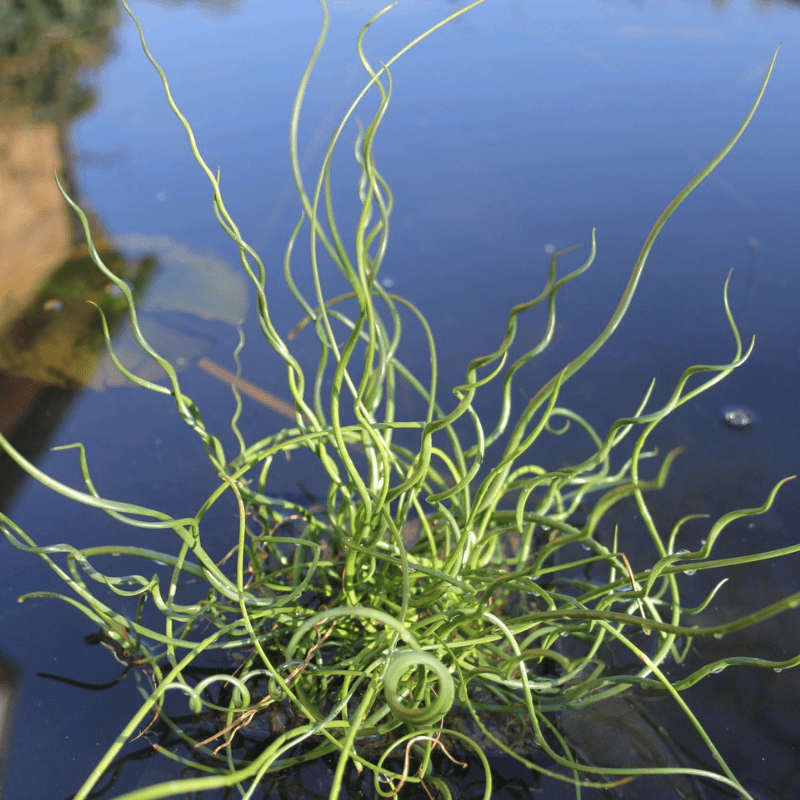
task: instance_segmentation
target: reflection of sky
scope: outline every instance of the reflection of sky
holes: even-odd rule
[[[642,232],[668,196],[730,134],[748,106],[776,41],[785,42],[776,77],[759,118],[736,156],[721,170],[717,186],[735,205],[757,210],[797,184],[790,160],[796,152],[797,117],[790,97],[798,64],[793,33],[800,16],[790,11],[757,13],[743,1],[718,12],[713,6],[683,3],[615,4],[489,2],[435,35],[395,66],[396,94],[378,146],[386,171],[401,159],[399,186],[446,209],[449,225],[498,207],[496,235],[529,236],[533,221],[537,247],[555,237],[571,243],[594,223],[611,235],[623,216]],[[237,211],[260,228],[289,184],[285,161],[288,113],[295,83],[320,21],[316,4],[269,4],[250,3],[229,15],[144,5],[141,10],[152,47],[169,72],[178,101],[192,120],[211,166],[222,166],[224,183]],[[208,190],[185,154],[183,136],[161,100],[156,77],[143,62],[130,23],[120,33],[120,53],[102,74],[103,103],[77,129],[78,150],[125,154],[113,169],[85,169],[81,184],[114,232],[141,230],[144,222],[193,239],[209,236],[193,220],[207,208]],[[353,35],[363,15],[342,4],[333,6],[331,43],[311,88],[301,148],[320,143],[363,80],[352,46]],[[450,6],[401,6],[369,32],[365,45],[375,61]],[[523,216],[510,230],[502,225],[509,204]],[[756,157],[762,178],[751,175]],[[358,3],[358,8],[377,9],[380,4]]]

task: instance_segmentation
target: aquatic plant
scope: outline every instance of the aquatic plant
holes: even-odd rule
[[[664,404],[650,409],[652,388],[601,435],[582,414],[558,405],[562,388],[606,344],[628,309],[653,244],[674,211],[729,153],[750,123],[766,88],[771,66],[751,108],[730,141],[664,210],[645,241],[617,307],[596,341],[566,364],[515,414],[511,390],[519,370],[547,348],[553,336],[558,292],[592,266],[596,242],[581,265],[559,275],[563,251],[553,254],[541,292],[513,308],[497,348],[470,362],[463,382],[445,398],[439,389],[437,350],[427,321],[412,303],[384,287],[378,277],[388,243],[392,193],[375,162],[373,146],[392,93],[392,64],[440,27],[483,2],[479,0],[450,15],[377,67],[366,57],[363,38],[389,9],[372,16],[359,35],[356,49],[369,79],[336,128],[313,187],[308,189],[298,154],[298,132],[304,97],[329,26],[324,0],[322,29],[297,93],[291,120],[291,161],[302,213],[285,252],[284,277],[305,316],[297,329],[283,336],[272,322],[264,263],[243,238],[223,199],[219,174],[208,167],[136,20],[145,53],[161,76],[167,101],[185,129],[194,157],[212,185],[214,215],[235,246],[256,296],[262,336],[284,364],[293,424],[249,444],[238,427],[241,395],[233,380],[236,409],[230,424],[239,450],[232,458],[183,389],[175,369],[143,337],[130,289],[96,253],[87,216],[72,198],[64,196],[80,219],[96,266],[127,300],[131,328],[140,346],[166,373],[162,383],[142,379],[116,360],[119,371],[144,390],[163,396],[200,439],[219,483],[194,516],[185,518],[100,496],[92,479],[89,457],[80,443],[75,448],[84,487],[76,489],[45,474],[0,437],[4,450],[34,479],[67,498],[102,511],[133,529],[174,533],[159,551],[133,544],[76,548],[67,543],[42,545],[3,515],[4,536],[13,546],[40,556],[63,580],[71,594],[32,593],[23,597],[58,597],[82,612],[102,630],[97,636],[138,678],[144,702],[74,797],[85,800],[137,733],[165,729],[183,747],[158,748],[194,774],[123,795],[129,800],[143,800],[235,786],[246,799],[269,777],[325,757],[336,762],[329,797],[339,797],[349,766],[373,776],[375,794],[390,797],[412,782],[447,798],[451,791],[435,769],[442,757],[469,756],[484,766],[484,798],[493,792],[487,745],[533,771],[573,785],[608,789],[642,775],[708,780],[750,798],[681,694],[710,673],[739,664],[784,669],[800,662],[741,657],[717,660],[672,683],[664,671],[671,661],[681,661],[694,640],[737,630],[800,604],[800,593],[726,624],[699,628],[691,618],[709,605],[720,583],[699,606],[687,607],[681,592],[681,576],[796,552],[800,545],[739,558],[713,558],[715,545],[731,522],[768,511],[783,481],[756,508],[736,510],[707,525],[702,546],[692,553],[676,547],[688,516],[664,534],[649,511],[645,493],[663,486],[677,453],[668,453],[651,479],[641,475],[651,433],[669,414],[721,380],[748,358],[724,291],[723,310],[730,327],[732,356],[726,363],[687,367]],[[706,744],[713,768],[668,764],[612,766],[586,761],[558,726],[558,714],[628,692],[634,687],[669,694]],[[367,94],[377,95],[377,111],[355,140],[361,210],[349,245],[337,221],[332,188],[333,155],[351,118]],[[329,480],[324,504],[303,504],[269,494],[269,477],[278,459],[300,450],[314,456]],[[550,469],[535,463],[535,444],[570,427],[584,434],[593,452],[577,464]],[[235,541],[228,555],[211,551],[207,515],[217,504],[233,500]],[[404,325],[418,325],[427,346],[427,374],[414,373],[397,355]],[[512,358],[519,316],[535,308],[546,314],[545,332],[524,354]],[[303,295],[295,278],[293,253],[302,233],[308,236],[313,295]],[[475,411],[474,398],[491,381],[502,385],[502,404],[492,426]],[[649,538],[656,555],[647,569],[632,570],[628,537]],[[319,350],[317,367],[309,375],[294,350],[294,338],[314,334]],[[426,410],[422,418],[407,418],[396,394],[401,380],[414,391]],[[322,259],[334,264],[349,289],[333,298],[323,291]],[[622,532],[608,522],[615,507],[632,502],[642,522]],[[176,718],[174,694],[186,695],[191,722]],[[115,574],[109,554],[140,566],[128,574]],[[130,619],[118,609],[134,597],[138,613]]]

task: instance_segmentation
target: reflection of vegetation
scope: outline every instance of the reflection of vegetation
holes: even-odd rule
[[[0,367],[13,374],[69,388],[89,383],[97,366],[98,357],[103,354],[105,341],[99,308],[112,329],[127,311],[126,301],[108,278],[97,270],[88,251],[84,248],[67,259],[51,277],[29,309],[14,320],[8,329],[0,332]],[[107,248],[102,255],[113,274],[130,282],[136,296],[152,277],[156,262],[148,256],[135,263],[129,263],[122,254]]]
[[[117,0],[7,0],[0,3],[0,108],[23,107],[32,111],[37,118],[65,121],[74,117],[91,106],[93,99],[91,91],[80,82],[81,71],[101,64],[111,48],[111,32],[120,19]],[[183,5],[189,3],[225,13],[238,5],[238,0],[161,0],[166,5]]]
[[[12,320],[17,320],[71,250],[74,230],[51,180],[54,169],[68,185],[72,177],[64,126],[93,103],[92,92],[81,83],[82,70],[101,64],[110,49],[111,30],[120,17],[115,0],[14,0],[0,4],[0,163],[0,194],[4,201],[4,218],[0,227],[0,326],[7,332]],[[87,308],[45,320],[46,298],[24,319],[16,324],[17,344],[1,348],[6,359],[19,360],[15,348],[31,344],[31,331],[41,332],[46,328],[52,336],[46,347],[49,368],[36,367],[37,373],[58,368],[65,348],[56,341],[59,335],[65,336],[67,345],[77,338],[76,319],[89,317]],[[64,376],[68,384],[78,380]],[[78,282],[87,277],[85,269]]]
[[[92,94],[79,81],[80,70],[100,64],[110,48],[110,33],[120,17],[115,0],[26,0],[0,3],[0,107],[24,107],[33,111],[37,118],[66,121],[91,106]]]
[[[594,242],[586,262],[559,278],[561,252],[554,255],[540,295],[512,309],[501,344],[489,355],[473,360],[445,408],[438,389],[437,351],[425,319],[409,301],[386,291],[377,277],[387,248],[392,194],[376,167],[373,145],[392,93],[390,68],[410,45],[375,69],[362,50],[364,34],[388,9],[374,16],[359,35],[358,52],[370,80],[333,136],[313,191],[307,190],[297,154],[297,131],[306,87],[328,29],[325,25],[298,92],[292,119],[291,158],[303,215],[286,250],[285,277],[307,320],[288,337],[281,336],[272,323],[264,265],[243,238],[222,200],[218,175],[207,166],[157,64],[172,108],[186,127],[194,156],[213,186],[215,216],[236,245],[243,269],[255,288],[261,332],[283,362],[294,415],[293,426],[248,445],[237,425],[242,400],[234,383],[236,406],[231,425],[239,451],[231,458],[182,388],[177,373],[141,333],[131,290],[89,245],[97,268],[125,295],[138,343],[168,373],[167,387],[126,373],[138,386],[174,400],[181,418],[201,438],[218,485],[194,517],[176,519],[158,510],[105,499],[96,490],[84,448],[74,444],[86,490],[80,492],[42,473],[0,437],[7,454],[45,486],[137,529],[174,532],[174,547],[40,545],[4,516],[4,534],[15,547],[41,555],[73,592],[63,598],[101,626],[106,641],[141,678],[145,701],[75,797],[85,800],[140,728],[171,732],[180,745],[162,751],[191,775],[124,795],[127,800],[173,796],[231,787],[248,799],[271,777],[320,759],[331,765],[329,798],[338,798],[354,768],[373,777],[375,793],[389,798],[410,783],[450,797],[443,764],[469,756],[483,768],[482,795],[491,798],[493,777],[486,751],[503,752],[531,770],[575,785],[610,790],[640,775],[711,782],[751,799],[681,695],[711,672],[737,665],[786,668],[800,661],[773,662],[753,657],[722,658],[671,683],[664,672],[699,637],[720,636],[800,604],[800,593],[731,623],[701,628],[692,623],[720,587],[712,585],[698,607],[687,605],[682,576],[800,551],[800,544],[774,552],[711,560],[716,543],[733,522],[768,511],[781,484],[757,508],[734,511],[704,526],[704,537],[695,552],[680,548],[692,516],[662,533],[649,512],[645,493],[664,484],[675,453],[645,477],[650,434],[672,411],[723,379],[748,358],[724,295],[733,351],[729,362],[688,367],[663,406],[649,410],[650,392],[602,435],[582,415],[558,405],[560,390],[609,340],[631,303],[651,248],[670,216],[731,150],[753,117],[767,82],[733,138],[669,205],[648,235],[617,308],[598,338],[554,375],[513,419],[514,379],[551,342],[559,289],[582,274],[594,261]],[[612,765],[589,756],[566,735],[561,716],[628,693],[632,687],[664,693],[676,703],[705,744],[714,768],[670,763]],[[361,210],[350,249],[345,246],[331,198],[333,153],[347,121],[370,90],[379,108],[356,142]],[[330,481],[324,508],[270,495],[270,473],[297,450],[315,456]],[[551,469],[533,462],[534,444],[571,428],[589,444],[585,461]],[[402,327],[419,325],[427,345],[425,374],[417,376],[399,358]],[[304,297],[293,277],[293,250],[308,222],[315,294]],[[532,347],[514,355],[518,316],[535,307],[546,313],[545,334]],[[238,512],[224,538],[226,552],[214,552],[207,514],[224,497]],[[502,404],[496,421],[479,418],[473,400],[492,381],[502,381]],[[315,338],[321,356],[313,376],[305,373],[293,350],[295,336]],[[396,397],[402,380],[426,408],[420,418],[405,418]],[[347,288],[336,296],[323,293],[322,255],[329,257]],[[635,502],[639,520],[617,530],[609,513],[627,498]],[[647,569],[634,569],[625,553],[645,539],[655,553]],[[194,718],[181,718],[172,708],[186,698]],[[121,613],[132,597],[139,601],[134,620]],[[91,241],[86,214],[69,199]]]
[[[0,369],[12,375],[66,388],[89,385],[97,388],[128,383],[106,354],[104,333],[98,309],[103,313],[112,332],[127,313],[127,303],[113,282],[98,272],[86,247],[79,247],[60,265],[28,307],[0,329]],[[114,238],[121,251],[105,244],[100,255],[113,274],[129,283],[140,309],[147,312],[143,324],[148,336],[168,353],[173,364],[182,366],[203,353],[214,340],[200,323],[218,321],[232,327],[246,316],[247,287],[241,274],[222,260],[196,252],[167,238],[128,235]],[[127,367],[140,376],[160,380],[164,373],[140,350],[127,326],[123,325],[115,339],[115,350]]]

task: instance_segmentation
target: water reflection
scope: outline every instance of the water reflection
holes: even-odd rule
[[[0,424],[7,435],[24,419],[43,386],[56,386],[67,389],[118,384],[125,381],[106,353],[101,312],[113,333],[124,319],[128,307],[113,283],[96,268],[75,218],[58,189],[53,173],[73,197],[79,196],[69,132],[71,123],[94,104],[94,96],[85,79],[88,69],[97,69],[112,52],[112,29],[121,20],[115,0],[89,3],[43,3],[5,9],[0,31],[0,190],[4,203],[0,227],[0,390],[5,400]],[[235,324],[244,316],[246,297],[243,275],[212,258],[194,253],[165,237],[126,236],[110,241],[100,219],[92,218],[98,254],[111,272],[128,283],[145,313],[142,325],[145,335],[179,367],[204,352],[209,336],[184,318],[193,315]],[[159,379],[164,374],[143,355],[128,329],[117,341],[118,356],[129,369],[150,379]],[[234,2],[208,2],[204,6],[229,11]],[[167,320],[164,312],[178,313]],[[146,314],[156,308],[162,315]]]
[[[54,176],[71,192],[75,192],[74,170],[68,140],[71,123],[94,104],[94,95],[86,81],[87,70],[97,69],[111,53],[113,28],[121,19],[114,0],[100,0],[90,3],[37,2],[5,4],[0,13],[0,195],[3,199],[0,235],[0,367],[12,367],[12,372],[0,372],[1,424],[4,433],[13,433],[36,408],[36,436],[23,447],[29,454],[42,446],[70,404],[68,396],[43,394],[43,389],[54,381],[52,373],[64,373],[55,382],[64,385],[75,379],[69,377],[74,346],[86,333],[86,325],[95,314],[87,304],[79,305],[72,300],[95,299],[111,311],[96,277],[88,271],[86,253],[79,250],[77,226],[58,189]],[[4,461],[2,496],[9,497],[21,475]],[[77,358],[80,374],[87,368],[85,357]],[[55,294],[46,288],[52,280]]]
[[[0,653],[0,792],[2,792],[3,780],[5,769],[7,753],[11,738],[12,726],[17,698],[19,679],[19,671],[18,666],[8,660]]]
[[[39,335],[44,333],[53,369],[57,370],[90,315],[82,308],[75,316],[63,314],[65,298],[48,295],[44,287],[52,279],[68,284],[70,298],[81,279],[72,275],[81,259],[76,252],[77,228],[54,181],[54,172],[69,191],[75,191],[68,141],[68,125],[93,105],[94,96],[83,79],[87,68],[97,68],[110,54],[112,29],[121,19],[114,0],[101,0],[91,3],[35,3],[5,5],[0,30],[0,193],[4,199],[0,224],[0,361],[7,365],[27,349],[35,351]],[[43,367],[32,359],[27,366],[16,369],[16,378],[3,377],[3,429],[8,432],[25,417],[35,398]],[[67,316],[72,320],[66,330],[63,323]],[[62,350],[62,357],[54,356],[53,349]],[[9,399],[17,403],[9,408]]]
[[[56,185],[56,176],[72,197],[81,198],[77,161],[70,145],[72,124],[95,105],[94,75],[114,50],[113,35],[121,19],[117,0],[29,0],[0,4],[0,300],[0,428],[31,459],[44,449],[83,385],[111,382],[120,375],[108,369],[100,315],[101,309],[112,331],[122,322],[127,308],[108,278],[98,272],[83,241],[83,235]],[[50,657],[24,635],[14,614],[16,595],[9,567],[13,560],[4,555],[3,644],[22,661],[22,670],[0,656],[0,794],[6,797],[37,796],[37,780],[30,772],[36,750],[26,738],[41,694],[31,698],[28,665],[40,665]],[[161,288],[165,280],[158,281],[159,258],[178,275],[187,258],[152,243],[148,252],[130,242],[112,242],[103,230],[102,218],[93,218],[98,253],[112,272],[130,283],[135,296],[142,297],[148,286],[151,305],[157,304],[151,287]],[[24,477],[5,456],[0,461],[0,506],[7,509]],[[213,287],[230,313],[241,317],[244,294],[241,279]],[[195,336],[184,336],[178,358],[200,353]],[[237,0],[201,3],[205,8],[231,11]],[[68,698],[66,719],[76,719],[83,704],[75,705],[75,696]],[[12,714],[20,683],[22,712],[17,715],[17,729],[12,731]],[[48,728],[57,728],[58,722],[48,710],[45,717]],[[206,262],[195,260],[197,285]],[[153,322],[149,330],[157,332],[170,327],[163,323]],[[216,308],[206,297],[194,297],[205,308]],[[169,307],[185,310],[187,293],[180,304],[174,300]],[[48,784],[45,795],[53,796],[54,784]],[[11,773],[3,786],[3,772]]]
[[[90,271],[85,252],[74,249],[75,229],[52,179],[52,164],[74,192],[72,156],[64,145],[72,116],[91,106],[92,96],[85,88],[68,89],[62,75],[77,74],[63,57],[69,38],[57,29],[41,36],[43,44],[32,49],[40,55],[51,47],[67,65],[63,73],[40,71],[30,85],[54,108],[61,102],[64,110],[72,109],[58,122],[45,111],[38,111],[23,123],[23,116],[8,116],[1,136],[0,191],[14,202],[12,214],[4,214],[0,226],[0,275],[7,290],[0,299],[0,309],[13,335],[7,341],[26,344],[15,351],[15,359],[28,352],[27,362],[12,368],[18,376],[1,386],[3,401],[3,424],[32,411],[31,392],[46,384],[70,388],[84,384],[96,370],[97,338],[82,356],[76,347],[82,338],[97,333],[97,315],[83,300],[90,298],[104,305],[111,318],[119,318],[118,298],[103,285],[96,285],[81,275]],[[185,250],[178,241],[139,237],[113,238],[103,243],[107,261],[134,283],[139,297],[151,297],[151,313],[145,315],[147,337],[163,336],[176,343],[185,335],[174,355],[174,363],[199,357],[203,370],[211,363],[202,360],[203,349],[214,341],[202,322],[207,318],[196,305],[180,305],[191,293],[182,294],[180,287],[193,268],[186,269],[186,258],[195,260],[197,278],[204,268],[203,253]],[[730,669],[721,676],[719,685],[727,687],[726,691],[710,692],[704,703],[724,710],[720,717],[733,713],[731,699],[747,696],[754,701],[735,719],[736,739],[725,747],[740,744],[743,751],[755,740],[776,740],[782,754],[791,753],[797,740],[796,731],[784,715],[775,714],[775,697],[783,692],[787,708],[797,693],[786,682],[781,691],[763,680],[762,674],[752,677]],[[662,739],[657,729],[648,727],[635,709],[628,709],[627,727],[610,725],[608,719],[583,718],[578,731],[578,717],[564,722],[575,734],[575,739],[596,746],[607,739],[609,730],[615,731],[615,746],[653,755],[674,755],[673,744]],[[471,182],[466,178],[456,185],[456,202],[445,192],[429,206],[421,205],[410,220],[419,236],[420,226],[437,226],[437,214],[448,222],[450,234],[459,223],[484,240],[484,224],[493,215],[472,201]],[[326,784],[331,778],[323,764],[315,774],[314,770],[301,771],[264,786],[264,796],[327,797]],[[520,204],[517,194],[505,189],[510,184],[485,182],[482,188],[490,187],[502,213],[495,220],[504,220],[506,211],[520,214],[520,226],[526,225],[529,208]],[[213,317],[228,325],[236,324],[241,296],[226,280],[216,291],[225,291],[230,315]],[[150,742],[125,759],[137,768],[146,767],[136,779],[146,784],[152,746]],[[509,787],[508,796],[524,797],[536,789],[532,775],[517,777],[517,788]],[[798,787],[786,777],[794,767],[789,761],[772,785],[781,787],[786,798]],[[154,730],[155,741],[179,750],[180,743],[166,731]],[[721,463],[731,469],[731,459],[719,458],[702,465],[707,474],[719,472]],[[798,3],[753,0],[752,5],[764,9],[794,6]],[[697,493],[686,506],[695,507],[708,499],[711,489],[691,489]],[[496,227],[497,244],[518,234],[521,230]],[[407,264],[399,258],[395,266],[398,282],[409,281]],[[709,410],[710,426],[722,429],[719,404]],[[623,708],[600,709],[615,721],[627,713]],[[749,454],[741,461],[751,472],[762,463]],[[732,604],[737,609],[760,604],[757,596]],[[727,432],[738,444],[752,445],[752,436],[739,437],[735,432]],[[156,286],[159,273],[168,284],[171,274],[175,280],[161,292]],[[693,38],[694,27],[676,28],[684,38]],[[31,59],[23,70],[19,60],[14,68],[22,76],[36,61]],[[233,3],[202,3],[206,7],[230,9]],[[732,11],[734,2],[714,2],[721,10]],[[574,229],[580,228],[570,216],[569,242],[574,240]],[[49,362],[39,361],[37,354],[46,351],[54,356]],[[442,242],[441,226],[431,234],[431,241]],[[749,716],[754,706],[763,711],[763,719]],[[354,798],[363,788],[354,782],[349,784]],[[477,314],[474,337],[484,336],[486,329],[479,329]],[[111,9],[111,3],[93,2],[92,7]],[[468,281],[463,284],[464,295],[475,292]],[[450,304],[443,306],[442,313],[459,313]],[[792,577],[782,576],[775,584],[786,585]],[[114,382],[113,372],[102,377],[104,383]],[[100,47],[101,56],[88,64],[99,64],[106,52]],[[461,780],[461,796],[471,796]],[[21,263],[26,265],[24,279],[19,279]],[[129,344],[118,338],[119,347],[124,351]],[[205,299],[202,304],[212,309],[213,300]],[[725,723],[720,721],[719,729],[725,739]],[[11,29],[3,21],[1,36]],[[755,641],[753,649],[758,651],[764,643]],[[21,230],[30,231],[31,237],[19,236]],[[749,763],[744,752],[739,755],[742,763]],[[70,266],[62,276],[58,266]],[[58,423],[57,414],[45,425]],[[763,462],[772,468],[769,457],[765,454]],[[436,187],[428,187],[428,200]],[[487,305],[496,302],[483,295]],[[51,274],[56,276],[50,284],[46,282]],[[647,376],[656,368],[647,366]],[[172,5],[189,5],[175,0]],[[479,158],[486,159],[485,147]],[[504,299],[496,304],[506,308]],[[26,179],[14,182],[20,174]],[[442,769],[455,769],[444,763]]]

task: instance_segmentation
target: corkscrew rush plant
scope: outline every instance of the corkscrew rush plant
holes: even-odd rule
[[[681,576],[795,553],[800,545],[739,557],[713,558],[715,544],[732,522],[770,510],[782,480],[759,507],[734,511],[708,525],[701,550],[676,549],[689,515],[664,534],[647,508],[646,492],[663,486],[677,453],[668,453],[652,479],[641,475],[651,433],[670,413],[718,382],[746,360],[754,345],[744,348],[724,290],[722,306],[732,333],[730,361],[687,368],[661,408],[649,408],[652,388],[601,435],[582,414],[559,405],[560,390],[610,339],[632,301],[651,248],[673,212],[728,154],[752,120],[769,80],[774,58],[752,106],[730,141],[663,211],[646,240],[615,311],[593,344],[562,367],[520,410],[514,409],[512,387],[518,372],[547,348],[554,333],[558,292],[590,267],[595,257],[594,233],[585,263],[561,275],[562,251],[553,255],[540,294],[513,308],[497,349],[470,362],[463,384],[442,395],[434,339],[422,312],[377,279],[388,245],[393,196],[375,162],[373,145],[390,103],[393,64],[442,26],[483,2],[473,2],[425,32],[379,66],[368,59],[363,43],[371,25],[382,23],[389,6],[367,21],[355,44],[368,80],[334,132],[313,187],[302,172],[297,143],[304,97],[329,27],[328,9],[322,0],[322,29],[297,92],[290,125],[291,163],[302,212],[286,249],[282,270],[304,319],[286,336],[272,322],[265,264],[245,240],[223,201],[219,175],[208,166],[133,13],[123,0],[198,164],[212,185],[214,217],[233,242],[255,294],[260,331],[283,363],[295,424],[249,444],[237,425],[242,402],[234,382],[233,434],[239,450],[232,457],[182,388],[177,373],[143,336],[130,290],[98,256],[86,214],[71,196],[63,195],[81,221],[95,264],[127,298],[131,328],[140,346],[166,374],[163,383],[138,378],[116,359],[117,368],[140,388],[164,396],[201,440],[219,484],[193,517],[175,518],[158,510],[107,498],[96,488],[84,446],[72,444],[84,486],[77,489],[48,476],[0,437],[4,449],[28,474],[55,492],[125,523],[134,543],[75,548],[68,543],[40,544],[4,515],[2,532],[13,546],[41,557],[63,581],[69,593],[34,592],[22,598],[57,597],[85,614],[137,678],[144,702],[74,797],[86,800],[133,737],[161,726],[186,748],[158,748],[189,771],[189,776],[123,794],[125,800],[148,800],[232,786],[249,799],[266,778],[326,756],[336,762],[329,797],[339,798],[349,767],[373,776],[376,795],[391,798],[412,782],[446,798],[451,792],[434,767],[438,756],[459,753],[484,765],[486,799],[493,791],[487,744],[538,773],[573,785],[576,799],[586,787],[610,788],[641,776],[681,776],[726,787],[736,796],[750,797],[681,695],[709,673],[737,665],[787,669],[800,663],[800,656],[781,662],[742,656],[714,661],[671,684],[664,666],[682,659],[695,639],[737,631],[800,604],[800,592],[727,624],[699,628],[691,619],[708,606],[720,583],[698,607],[687,607],[681,593]],[[558,727],[558,712],[599,702],[634,687],[669,694],[706,744],[712,767],[669,764],[622,767],[588,762]],[[378,110],[355,139],[360,213],[350,240],[339,227],[333,196],[333,154],[366,96],[375,97]],[[302,450],[314,455],[329,478],[323,506],[303,505],[270,494],[269,479],[277,458]],[[569,427],[584,433],[594,452],[582,462],[552,470],[536,463],[536,443]],[[632,535],[651,539],[656,555],[648,569],[634,572],[625,554],[627,534],[607,524],[611,510],[624,501],[634,503],[641,519]],[[207,513],[224,498],[234,505],[227,556],[210,550]],[[414,373],[398,356],[404,324],[421,328],[427,347],[427,375]],[[535,308],[546,314],[545,333],[520,356],[512,356],[520,316]],[[479,416],[473,400],[492,381],[502,384],[502,403],[493,426]],[[294,251],[307,236],[314,293],[303,295],[295,278]],[[319,349],[317,368],[308,375],[294,349],[295,337],[314,335]],[[397,391],[400,381],[412,388],[426,409],[422,418],[406,418]],[[325,287],[324,260],[335,266],[346,290],[333,296]],[[174,714],[176,695],[184,696],[195,722],[181,725]],[[142,566],[128,575],[113,574],[111,554]],[[134,620],[119,610],[132,598],[138,603]],[[280,713],[289,724],[264,723]]]

